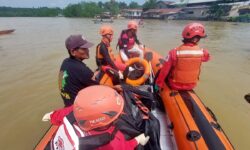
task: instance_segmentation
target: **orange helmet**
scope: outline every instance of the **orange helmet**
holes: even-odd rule
[[[79,126],[82,130],[87,131],[91,130],[96,128],[105,126],[111,123],[118,118],[122,111],[124,106],[124,100],[122,96],[118,94],[115,90],[107,86],[100,85],[96,85],[94,86],[90,86],[80,91],[77,95],[74,103],[73,110],[74,115]]]
[[[108,25],[103,25],[102,27],[101,25],[100,32],[99,31],[100,35],[103,35],[101,36],[109,34],[113,35],[114,32],[112,27]]]
[[[182,33],[183,38],[185,39],[189,39],[195,37],[195,36],[206,37],[205,30],[204,26],[200,23],[189,23],[191,24],[187,24],[184,29]]]
[[[129,20],[127,27],[128,29],[132,29],[137,30],[138,26],[138,23],[136,21],[132,20],[130,22]]]

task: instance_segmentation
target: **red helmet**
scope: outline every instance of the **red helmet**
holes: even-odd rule
[[[132,20],[130,22],[129,20],[127,27],[128,29],[132,29],[137,30],[138,26],[138,23],[136,21]]]
[[[73,108],[73,112],[77,122],[79,126],[82,130],[87,131],[100,127],[103,127],[111,123],[118,118],[122,111],[124,106],[124,100],[122,96],[118,94],[115,90],[107,86],[99,85],[94,85],[96,86],[91,86],[84,89],[79,92],[76,97]]]
[[[114,33],[113,28],[111,26],[107,25],[103,25],[102,27],[101,25],[100,32],[98,32],[102,35],[106,35],[109,34],[113,35]]]
[[[191,24],[187,24],[184,29],[182,33],[182,35],[184,39],[188,39],[192,38],[196,36],[199,36],[203,38],[204,37],[206,37],[205,30],[204,26],[202,24],[198,23],[189,23]]]

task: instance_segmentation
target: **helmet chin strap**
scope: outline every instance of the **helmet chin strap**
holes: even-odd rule
[[[200,38],[198,38],[194,37],[192,41],[194,44],[198,43],[200,40]]]
[[[111,42],[111,39],[106,35],[105,34],[104,38],[108,39],[109,42]]]

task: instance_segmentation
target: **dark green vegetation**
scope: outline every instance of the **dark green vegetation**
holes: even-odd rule
[[[146,1],[143,5],[143,11],[149,10],[150,9],[154,9],[156,7],[157,1],[158,0],[150,0]]]
[[[63,11],[59,8],[49,8],[45,7],[39,8],[18,8],[4,7],[0,7],[0,17],[52,17],[57,16]]]
[[[63,15],[66,17],[92,17],[96,15],[97,14],[99,14],[104,10],[100,7],[99,7],[97,3],[91,2],[85,3],[87,2],[83,2],[79,4],[71,4],[66,7],[63,11]]]
[[[63,11],[64,16],[69,17],[94,17],[94,16],[103,12],[109,12],[113,15],[119,14],[120,10],[128,8],[139,8],[141,7],[137,2],[133,1],[128,5],[126,3],[122,2],[106,2],[104,3],[100,1],[98,3],[92,2],[82,2],[78,4],[72,4],[67,6]]]
[[[210,8],[208,14],[209,12],[209,20],[221,20],[221,18],[228,15],[230,10],[231,10],[231,6],[227,5],[221,5],[214,3],[216,4],[213,4]]]
[[[115,15],[119,13],[121,9],[132,8],[141,8],[141,7],[137,2],[133,1],[129,4],[128,5],[124,2],[103,2],[99,1],[98,3],[92,2],[83,2],[76,4],[70,4],[66,7],[64,9],[56,8],[49,8],[45,7],[39,8],[18,8],[4,7],[0,7],[0,17],[52,17],[56,16],[75,17],[93,17],[98,14],[100,14],[103,12],[111,12],[112,15]]]

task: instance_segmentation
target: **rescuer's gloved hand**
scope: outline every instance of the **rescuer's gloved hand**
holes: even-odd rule
[[[142,134],[138,135],[140,136],[135,137],[135,139],[138,143],[139,144],[143,145],[141,146],[147,145],[145,144],[149,141],[150,137],[148,136],[146,136],[146,138],[144,133]]]
[[[145,45],[141,43],[141,44],[138,45],[140,49],[145,49]]]
[[[50,120],[52,118],[50,116],[53,112],[54,111],[47,113],[43,116],[42,121],[44,121],[45,122]]]
[[[123,91],[122,86],[120,85],[114,85],[113,87],[116,91],[121,92]]]

